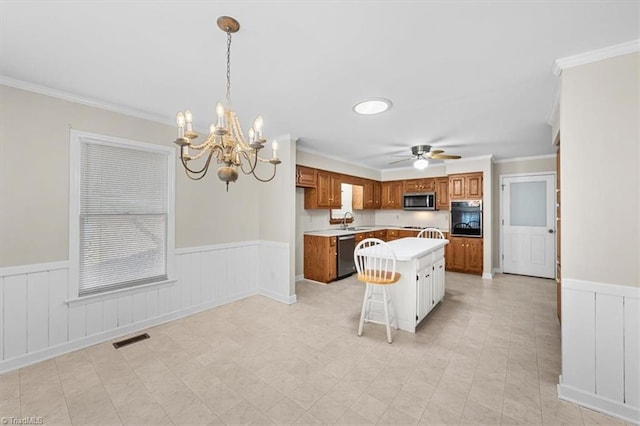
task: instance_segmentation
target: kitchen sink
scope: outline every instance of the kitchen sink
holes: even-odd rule
[[[358,231],[371,229],[371,227],[346,227],[348,228],[344,228],[344,230],[351,231]]]

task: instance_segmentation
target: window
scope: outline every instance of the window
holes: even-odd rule
[[[71,159],[70,258],[77,289],[70,297],[82,297],[140,285],[167,281],[172,273],[173,235],[173,195],[174,175],[173,148],[131,141],[71,130]]]

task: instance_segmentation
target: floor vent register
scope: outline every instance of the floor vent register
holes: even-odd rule
[[[139,335],[117,342],[113,343],[113,345],[117,350],[121,347],[125,346],[150,338],[150,336],[146,333]]]

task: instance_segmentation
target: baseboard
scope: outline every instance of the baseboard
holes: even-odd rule
[[[304,280],[304,274],[300,274],[295,276],[295,282],[301,281]]]
[[[574,403],[594,410],[610,416],[618,418],[630,423],[640,424],[640,409],[605,398],[591,393],[585,392],[579,389],[566,385],[562,383],[562,376],[559,376],[559,383],[557,387],[559,399]]]
[[[494,272],[490,272],[492,273],[483,273],[482,275],[482,279],[487,279],[492,280],[494,276]]]
[[[280,295],[264,289],[260,289],[259,294],[279,302],[284,303],[289,305],[293,304],[297,302],[297,295]]]
[[[219,306],[240,300],[261,293],[257,288],[246,292],[208,302],[185,309],[179,311],[175,311],[158,317],[146,320],[133,324],[86,337],[31,353],[7,360],[0,361],[0,374],[14,370],[77,350],[146,329],[188,316]]]

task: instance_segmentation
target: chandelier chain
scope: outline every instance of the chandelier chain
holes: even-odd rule
[[[230,31],[227,31],[227,54],[226,58],[227,62],[226,77],[226,96],[227,104],[230,105],[231,103],[231,99],[230,95],[231,85],[230,61],[231,47],[231,40],[232,36]]]

